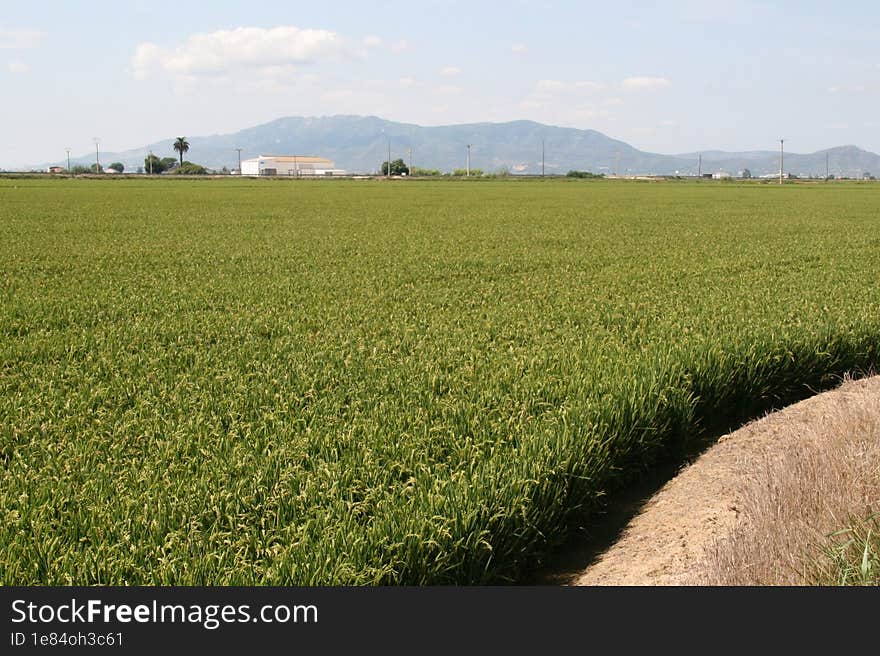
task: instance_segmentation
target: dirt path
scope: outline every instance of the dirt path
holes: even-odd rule
[[[848,404],[863,405],[866,398],[880,399],[880,375],[867,379],[847,382],[835,390],[821,394],[769,415],[721,438],[718,442],[661,488],[626,526],[619,540],[585,569],[563,581],[570,585],[679,585],[694,582],[706,548],[737,525],[744,488],[750,479],[748,475],[756,463],[767,458],[768,454],[796,447],[799,434],[809,427],[826,420]]]

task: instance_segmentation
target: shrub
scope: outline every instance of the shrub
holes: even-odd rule
[[[207,169],[200,165],[186,161],[182,164],[171,171],[175,174],[184,175],[203,175],[207,173]]]

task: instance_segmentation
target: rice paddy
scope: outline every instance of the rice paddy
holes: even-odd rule
[[[528,181],[6,180],[0,184],[0,584],[289,585],[491,583],[515,581],[562,539],[571,518],[596,508],[605,495],[686,446],[703,428],[735,421],[829,386],[842,374],[876,366],[880,352],[880,195],[873,184],[790,185]]]

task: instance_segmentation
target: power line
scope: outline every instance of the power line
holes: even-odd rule
[[[101,168],[99,158],[99,150],[98,146],[100,141],[100,137],[92,137],[96,147],[96,174],[100,172]]]

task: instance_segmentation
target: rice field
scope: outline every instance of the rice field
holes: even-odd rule
[[[792,185],[525,181],[0,180],[0,563],[0,584],[290,585],[488,583],[516,581],[564,537],[567,526],[663,458],[679,451],[704,428],[724,425],[830,386],[843,372],[862,372],[880,361],[880,188],[869,184]]]

